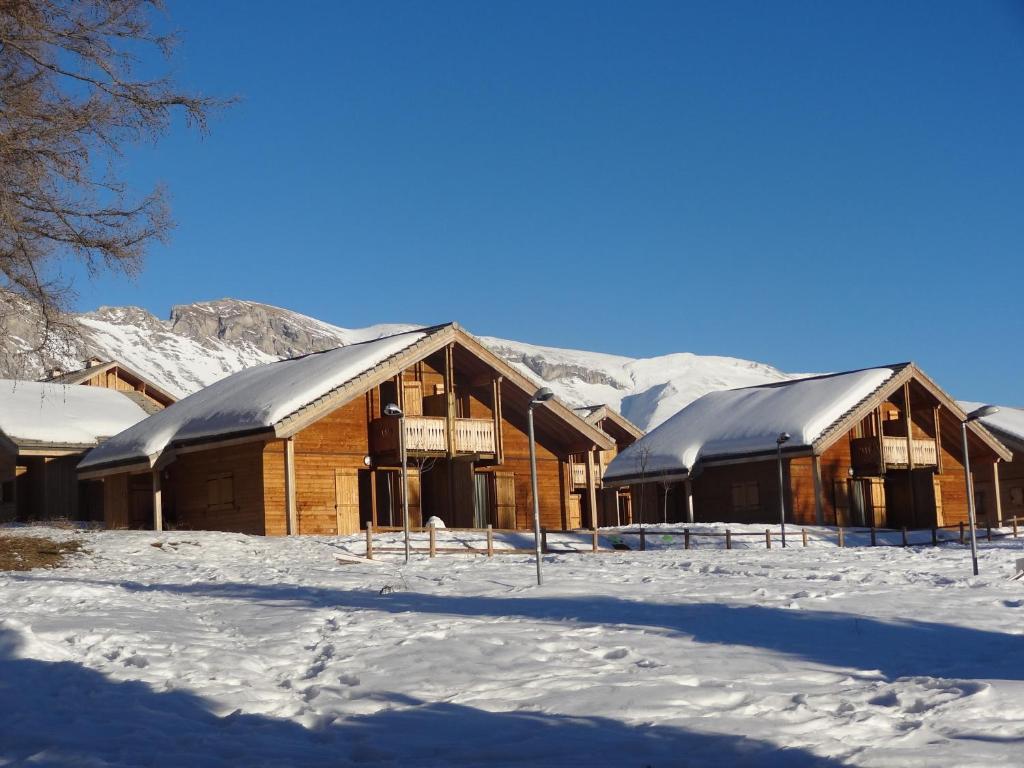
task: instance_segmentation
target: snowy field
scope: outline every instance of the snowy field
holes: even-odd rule
[[[24,527],[0,532],[82,539],[85,549],[61,569],[0,573],[0,765],[65,766],[375,765],[388,766],[987,766],[1024,765],[1024,581],[1010,581],[1024,539],[982,544],[981,577],[971,578],[969,552],[961,546],[844,548],[812,539],[812,547],[768,550],[752,536],[734,551],[701,547],[688,551],[652,536],[653,551],[550,555],[545,562],[546,585],[535,588],[533,562],[525,555],[418,557],[412,562],[344,563],[338,552],[363,553],[362,538],[267,539],[220,533],[82,532]]]

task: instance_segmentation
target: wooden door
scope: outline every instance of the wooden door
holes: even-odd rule
[[[356,533],[360,530],[359,507],[359,484],[358,471],[354,469],[338,469],[335,474],[336,484],[336,534],[343,535]]]
[[[834,503],[836,515],[836,526],[850,526],[850,520],[849,487],[846,479],[834,480]]]
[[[408,489],[409,499],[408,503],[409,511],[409,523],[410,527],[422,527],[422,512],[420,470],[409,467],[407,471],[408,473]],[[399,511],[398,517],[401,525],[401,511]]]
[[[406,416],[423,416],[423,395],[422,384],[419,382],[403,382],[404,412]]]
[[[869,493],[871,516],[871,521],[876,528],[883,528],[887,526],[886,500],[884,480],[881,478],[872,478],[868,481],[870,485]]]
[[[494,472],[494,497],[496,526],[500,529],[516,529],[516,522],[515,475],[511,472]]]

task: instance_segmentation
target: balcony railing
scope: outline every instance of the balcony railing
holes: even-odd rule
[[[455,448],[457,452],[466,453],[496,453],[496,447],[494,422],[489,420],[462,418],[456,418],[455,423]]]
[[[574,463],[572,467],[572,473],[573,485],[577,487],[586,487],[586,468],[584,464]]]
[[[444,453],[448,450],[447,423],[445,417],[408,416],[404,418],[406,450],[412,452]],[[493,421],[481,419],[460,419],[455,419],[455,451],[459,453],[496,453],[496,441]],[[374,454],[399,454],[398,430],[399,420],[395,418],[380,418],[371,422],[370,446]]]
[[[878,437],[868,437],[852,440],[852,463],[855,468],[872,468],[881,467],[883,462],[885,467],[899,468],[909,466],[908,455],[908,445],[906,437],[883,437],[880,446]],[[912,439],[910,448],[914,467],[937,466],[937,454],[936,441],[929,439]]]

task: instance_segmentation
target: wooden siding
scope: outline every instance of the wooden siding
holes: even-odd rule
[[[189,529],[208,529],[259,534],[265,533],[263,516],[264,498],[261,480],[263,469],[263,442],[251,442],[204,451],[182,454],[169,467],[162,486],[165,496],[163,507],[165,519],[178,527]],[[211,497],[210,481],[215,477],[221,490],[216,498]],[[230,501],[224,502],[224,489],[230,483]]]

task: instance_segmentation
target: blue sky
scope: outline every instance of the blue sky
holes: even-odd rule
[[[140,189],[161,180],[171,191],[177,227],[169,244],[153,248],[137,281],[109,277],[78,282],[80,308],[131,303],[165,317],[172,304],[230,296],[285,306],[343,326],[456,319],[475,333],[638,356],[684,351],[751,358],[792,371],[827,371],[914,358],[955,396],[1024,404],[1024,6],[1016,2],[493,2],[221,2],[170,2],[170,16],[185,38],[176,64],[181,81],[206,92],[243,98],[202,140],[179,125],[158,145],[142,147],[127,156],[123,170]]]

